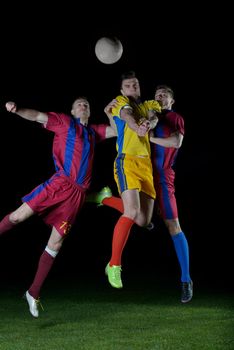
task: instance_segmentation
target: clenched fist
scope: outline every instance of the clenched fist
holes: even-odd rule
[[[10,101],[6,103],[5,106],[7,111],[9,112],[16,113],[17,109],[17,106],[15,102],[12,102]]]

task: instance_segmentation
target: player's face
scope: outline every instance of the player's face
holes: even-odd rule
[[[75,100],[72,107],[72,112],[71,110],[72,115],[76,118],[81,118],[81,119],[85,118],[89,118],[90,114],[90,106],[88,101],[84,99],[78,99],[76,100]]]
[[[121,92],[123,96],[132,97],[135,99],[139,98],[140,96],[140,87],[139,82],[137,78],[133,78],[129,79],[126,79],[122,81]]]
[[[163,110],[164,109],[171,109],[172,106],[174,102],[174,100],[169,92],[165,89],[157,89],[155,93],[155,100],[159,102]]]

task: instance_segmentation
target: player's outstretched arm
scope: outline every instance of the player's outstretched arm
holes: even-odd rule
[[[7,111],[13,113],[14,113],[25,119],[32,121],[35,121],[41,123],[45,123],[48,121],[48,117],[47,114],[33,109],[18,108],[15,102],[10,101],[5,104],[5,106]]]

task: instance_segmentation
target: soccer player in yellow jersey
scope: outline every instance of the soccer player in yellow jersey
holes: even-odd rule
[[[151,158],[149,138],[148,134],[149,130],[155,127],[157,120],[156,112],[162,111],[160,105],[156,100],[141,102],[140,96],[140,87],[139,82],[134,72],[131,71],[121,76],[121,96],[117,96],[112,105],[110,103],[105,109],[106,114],[109,116],[112,127],[115,126],[117,133],[117,154],[114,165],[114,177],[121,197],[118,203],[110,203],[109,205],[116,208],[121,205],[121,198],[123,202],[122,215],[119,219],[114,229],[112,244],[112,255],[110,260],[106,267],[105,272],[111,285],[116,288],[122,288],[121,273],[121,255],[128,238],[132,225],[135,223],[140,226],[144,226],[148,225],[151,219],[153,211],[154,201],[156,197],[153,181]],[[109,200],[119,200],[114,197]]]

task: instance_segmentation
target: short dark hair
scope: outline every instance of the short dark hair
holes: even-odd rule
[[[88,101],[88,98],[85,96],[81,95],[77,97],[76,97],[74,101],[77,100],[84,100]]]
[[[170,93],[171,97],[174,98],[174,92],[173,90],[170,86],[163,84],[159,85],[157,85],[155,91],[155,92],[160,89],[164,89],[165,90],[169,93]]]
[[[88,102],[88,104],[90,104],[88,98],[85,96],[80,96],[76,97],[74,100],[73,98],[72,107],[73,109],[74,103],[78,100],[83,100]]]
[[[124,80],[129,79],[136,78],[136,75],[135,71],[131,70],[130,71],[124,72],[121,76],[120,82],[120,86],[122,86],[123,79]]]

